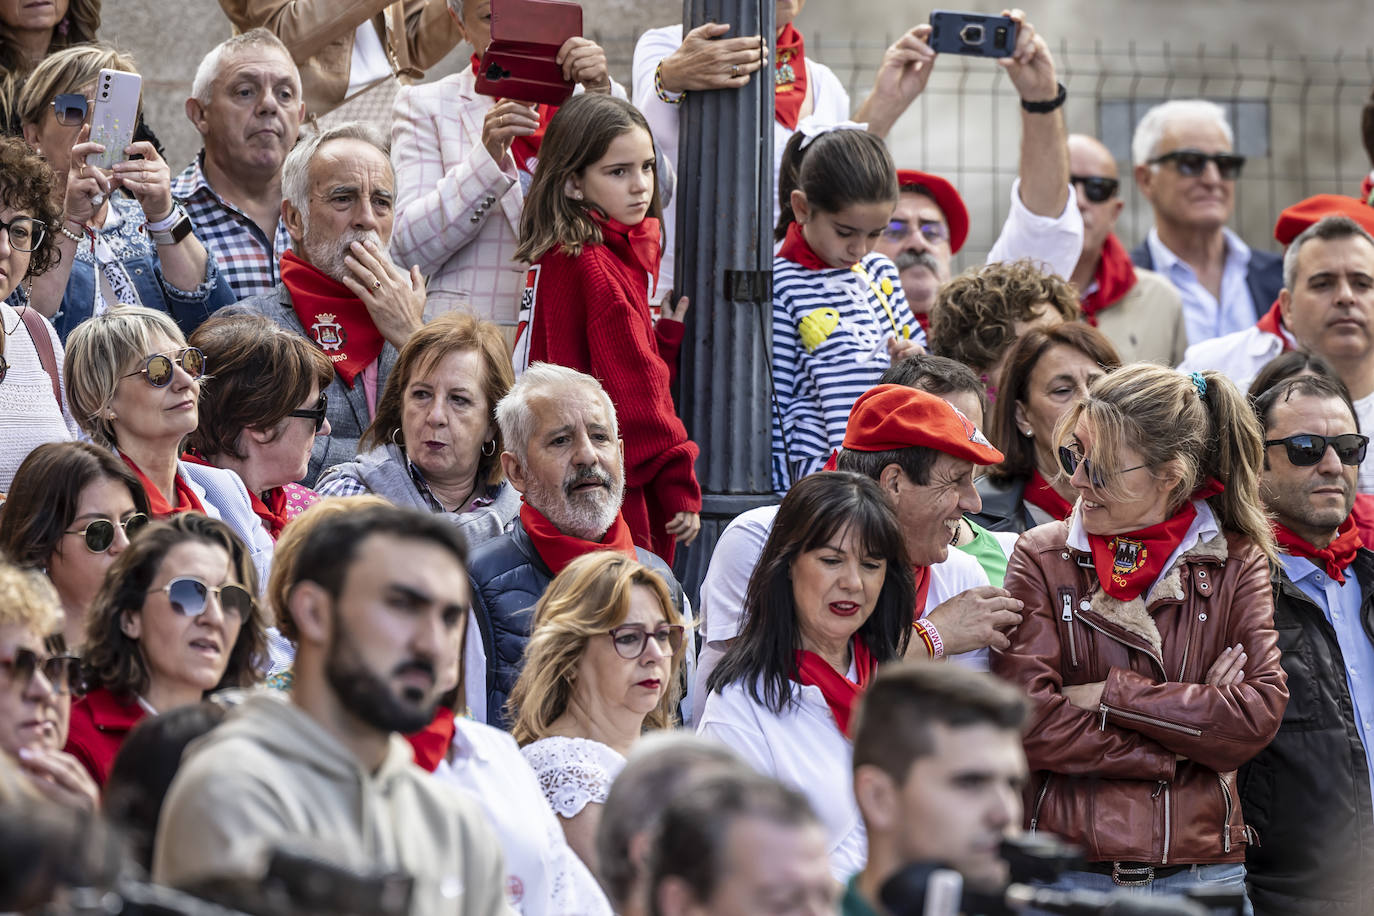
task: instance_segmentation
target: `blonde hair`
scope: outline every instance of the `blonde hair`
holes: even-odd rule
[[[297,556],[301,547],[313,531],[324,521],[347,513],[369,508],[391,506],[390,502],[380,496],[365,494],[345,497],[327,497],[319,500],[285,525],[274,546],[272,565],[265,594],[266,607],[275,615],[275,623],[280,633],[294,645],[298,642],[299,635],[290,614],[288,598],[293,583]]]
[[[1178,479],[1167,495],[1170,516],[1200,487],[1209,480],[1224,481],[1225,491],[1207,499],[1223,530],[1249,538],[1271,561],[1277,558],[1272,530],[1259,498],[1259,476],[1263,460],[1263,434],[1245,396],[1219,371],[1185,374],[1154,364],[1134,363],[1094,381],[1086,398],[1066,412],[1056,428],[1055,442],[1066,443],[1081,415],[1094,435],[1092,462],[1107,482],[1101,489],[1115,499],[1131,498],[1118,482],[1123,448],[1138,450],[1150,472],[1158,477],[1168,465]]]
[[[79,323],[68,338],[63,368],[68,399],[74,419],[93,441],[108,448],[117,445],[114,428],[107,413],[121,378],[137,370],[152,349],[154,338],[159,335],[168,337],[178,349],[187,346],[183,332],[166,313],[141,306],[122,305]]]
[[[46,576],[36,570],[22,569],[5,560],[0,560],[0,626],[24,628],[40,638],[46,637],[57,629],[60,617],[59,609],[60,603],[56,590]]]
[[[680,623],[667,586],[659,575],[638,562],[614,551],[597,551],[575,559],[551,583],[535,607],[530,639],[525,651],[523,669],[506,705],[513,724],[511,733],[521,747],[548,736],[550,725],[565,712],[572,693],[576,671],[592,638],[604,635],[627,619],[632,586],[648,587],[657,599],[667,620]],[[670,673],[658,706],[644,719],[646,728],[665,729],[675,724],[674,710],[681,693],[682,651],[677,652],[671,660]]]
[[[56,95],[74,92],[81,87],[96,80],[101,69],[138,73],[133,56],[107,45],[98,43],[69,47],[49,55],[37,65],[20,90],[16,102],[16,109],[22,124],[41,124]],[[141,99],[139,109],[141,116]]]

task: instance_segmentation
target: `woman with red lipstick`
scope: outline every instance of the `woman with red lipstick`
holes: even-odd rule
[[[82,676],[90,691],[74,705],[66,750],[78,758],[98,784],[104,785],[118,748],[134,725],[146,716],[198,702],[216,689],[251,686],[262,680],[256,665],[266,656],[266,636],[258,603],[256,574],[242,544],[223,523],[195,512],[149,525],[112,566],[88,616],[86,650],[82,660]]]
[[[8,134],[19,135],[21,131],[18,118],[16,98],[25,79],[39,62],[52,52],[74,45],[95,42],[100,22],[101,0],[0,0],[0,130]]]
[[[601,806],[632,745],[646,729],[672,728],[681,687],[684,630],[663,580],[646,567],[618,553],[609,551],[590,553],[573,561],[556,577],[537,604],[522,672],[509,699],[512,733],[535,772],[573,850],[596,873],[595,839]]]
[[[1245,397],[1220,373],[1182,373],[1149,364],[1131,364],[1099,379],[1057,425],[1058,460],[1078,499],[1068,520],[1043,525],[1023,534],[1008,566],[1004,587],[1025,604],[1024,620],[1010,635],[1011,647],[992,653],[991,670],[1025,689],[1036,707],[1024,743],[1032,772],[1027,823],[1085,848],[1085,868],[1064,873],[1057,887],[1108,890],[1120,885],[1148,887],[1150,893],[1179,893],[1198,884],[1244,891],[1246,846],[1253,836],[1242,815],[1235,770],[1265,748],[1278,730],[1288,695],[1274,624],[1269,566],[1275,556],[1274,536],[1257,491],[1263,453],[1260,427]]]
[[[916,606],[916,588],[901,529],[888,499],[873,480],[847,472],[818,472],[800,480],[784,498],[746,592],[744,628],[707,679],[708,694],[697,732],[726,744],[752,766],[805,792],[826,828],[832,870],[838,880],[846,880],[865,865],[867,849],[866,834],[852,791],[852,747],[848,731],[852,708],[880,664],[903,656],[912,628],[912,608]]]
[[[520,496],[505,480],[500,460],[504,445],[494,410],[514,382],[510,358],[498,327],[463,312],[451,312],[434,319],[411,335],[392,369],[371,424],[359,442],[363,450],[355,459],[326,470],[315,487],[323,496],[354,496],[371,492],[401,506],[447,515],[462,531],[470,548],[501,534],[519,512]]]

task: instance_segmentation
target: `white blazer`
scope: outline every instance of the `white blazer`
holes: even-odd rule
[[[235,471],[178,461],[178,474],[186,480],[203,504],[207,515],[221,520],[245,543],[257,573],[259,597],[265,594],[274,550],[274,542],[254,510],[246,487]]]

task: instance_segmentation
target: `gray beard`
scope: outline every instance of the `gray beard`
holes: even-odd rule
[[[531,481],[526,497],[528,502],[564,533],[590,541],[599,541],[614,523],[621,507],[624,493],[623,476],[616,477],[598,468],[589,468],[565,481],[561,487],[546,487],[540,482]],[[606,485],[605,489],[576,493],[571,488],[590,479],[597,479]]]
[[[378,253],[384,258],[385,247],[378,233],[372,230],[347,230],[335,239],[322,239],[312,235],[307,224],[304,228],[303,246],[305,259],[318,270],[342,284],[346,277],[356,277],[346,264],[346,259],[351,253],[350,249],[351,243],[356,241],[362,243],[369,241],[376,245]]]

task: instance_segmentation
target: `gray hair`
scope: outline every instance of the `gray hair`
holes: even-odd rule
[[[534,433],[534,418],[531,402],[542,396],[566,399],[579,391],[597,398],[604,407],[610,419],[612,437],[619,438],[618,423],[613,402],[598,380],[591,376],[563,366],[537,362],[529,366],[519,377],[512,388],[496,405],[495,416],[504,441],[505,449],[515,455],[523,467],[527,462],[529,442]]]
[[[301,81],[298,69],[288,47],[273,33],[266,28],[258,27],[233,36],[220,43],[207,53],[198,66],[192,83],[191,96],[202,105],[208,105],[212,99],[213,87],[225,63],[236,54],[251,47],[268,47],[277,50],[290,62],[298,96],[301,90]]]
[[[464,4],[464,0],[447,0],[449,8],[461,19],[463,15]]]
[[[1221,129],[1230,145],[1234,145],[1234,136],[1224,108],[1216,103],[1203,99],[1184,99],[1167,101],[1152,108],[1142,117],[1135,130],[1131,146],[1134,165],[1145,165],[1155,156],[1164,133],[1170,123],[1179,120],[1205,120],[1213,122]]]
[[[374,125],[361,121],[347,121],[300,140],[286,157],[282,171],[282,196],[303,215],[308,212],[309,182],[309,165],[319,148],[332,141],[344,139],[356,139],[367,143],[379,150],[390,165],[390,145],[388,140]]]
[[[1323,218],[1306,229],[1292,240],[1285,252],[1283,262],[1283,275],[1284,287],[1292,292],[1297,282],[1298,261],[1301,248],[1308,242],[1315,239],[1326,241],[1360,236],[1374,248],[1374,237],[1358,223],[1346,216],[1332,215]]]

